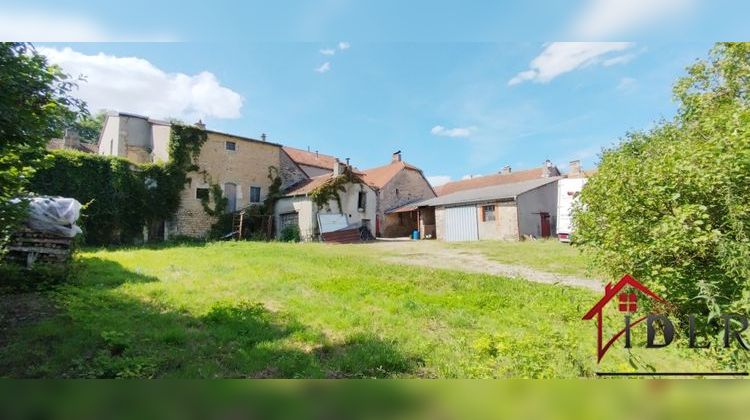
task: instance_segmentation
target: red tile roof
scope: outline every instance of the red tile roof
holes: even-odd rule
[[[437,195],[440,196],[450,194],[455,192],[478,188],[500,185],[525,181],[541,178],[544,172],[545,167],[539,167],[526,170],[515,171],[507,174],[495,174],[476,177],[469,179],[451,182],[442,185],[435,188]],[[560,174],[558,169],[553,166],[550,176],[556,176]]]
[[[304,195],[310,193],[318,187],[322,185],[333,177],[333,173],[318,176],[303,180],[294,184],[288,188],[284,193],[287,196],[291,196]]]
[[[420,169],[408,163],[401,161],[396,161],[386,165],[362,171],[363,176],[362,177],[367,184],[377,188],[382,188],[399,172],[403,169],[409,169],[417,171],[421,173]]]
[[[336,159],[334,156],[327,155],[314,152],[311,152],[287,146],[282,146],[283,149],[290,157],[294,161],[299,165],[306,165],[325,169],[332,170]]]

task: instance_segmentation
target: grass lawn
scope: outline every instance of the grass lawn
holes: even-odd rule
[[[147,249],[101,250],[80,253],[75,281],[50,292],[2,297],[0,352],[0,376],[15,377],[438,377],[567,377],[592,376],[596,370],[630,370],[648,365],[667,370],[709,369],[709,363],[687,350],[672,347],[658,350],[634,349],[631,355],[621,348],[613,348],[599,367],[595,360],[595,325],[580,319],[599,297],[590,291],[511,280],[493,276],[388,264],[370,255],[367,246],[232,242]],[[10,323],[10,313],[32,309],[33,318]],[[558,246],[547,243],[517,246]]]
[[[479,251],[488,258],[501,263],[521,265],[547,272],[589,278],[597,278],[597,272],[590,267],[587,258],[581,254],[580,250],[568,244],[562,243],[555,239],[528,241],[519,242],[503,241],[485,241],[458,243],[446,243],[448,247],[458,250],[465,249]]]

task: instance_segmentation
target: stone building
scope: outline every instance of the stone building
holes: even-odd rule
[[[309,178],[306,174],[283,149],[281,145],[261,140],[229,134],[206,129],[207,139],[202,148],[197,161],[200,171],[188,173],[188,181],[181,194],[181,204],[174,218],[165,222],[162,228],[150,228],[151,239],[176,235],[204,237],[216,220],[206,213],[201,202],[201,197],[210,197],[210,185],[219,185],[228,201],[227,211],[231,212],[253,205],[261,204],[267,196],[272,181],[269,177],[269,167],[277,168],[282,181],[282,189]],[[132,114],[110,113],[106,118],[100,137],[98,150],[99,154],[123,157],[137,163],[164,162],[169,159],[168,149],[170,133],[170,123]]]
[[[564,177],[556,166],[548,160],[540,167],[513,172],[509,166],[504,167],[499,173],[447,183],[437,188],[438,197],[416,203],[409,207],[417,209],[419,220],[419,230],[425,235],[448,241],[470,241],[488,239],[517,240],[526,237],[545,238],[555,234],[557,217],[557,182]]]
[[[377,237],[396,237],[409,236],[413,230],[418,229],[418,223],[419,219],[416,208],[408,205],[437,196],[435,192],[419,168],[403,161],[401,151],[392,154],[391,162],[386,165],[369,169],[363,171],[363,178],[365,182],[374,188],[377,193],[377,213],[375,231]]]

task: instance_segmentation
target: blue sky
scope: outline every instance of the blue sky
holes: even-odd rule
[[[190,122],[202,117],[210,128],[253,137],[267,132],[269,140],[352,159],[362,169],[386,163],[395,149],[436,180],[459,179],[467,175],[494,173],[506,164],[518,169],[539,165],[547,158],[564,168],[570,159],[581,159],[588,168],[595,164],[598,151],[631,130],[646,129],[658,120],[675,114],[670,85],[694,59],[705,56],[715,40],[747,39],[748,28],[740,19],[749,15],[747,4],[720,1],[709,3],[687,0],[644,1],[596,0],[578,2],[467,2],[455,3],[382,1],[370,2],[339,1],[285,2],[286,8],[272,7],[270,2],[250,2],[234,7],[129,1],[127,7],[83,5],[78,2],[7,2],[0,17],[0,39],[33,40],[42,52],[71,73],[87,75],[78,93],[96,109],[102,107],[160,117],[174,116]]]

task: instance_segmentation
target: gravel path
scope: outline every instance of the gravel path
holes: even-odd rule
[[[383,260],[395,263],[478,273],[482,273],[522,279],[535,282],[549,284],[557,284],[574,287],[585,288],[599,292],[603,290],[601,282],[596,280],[555,274],[536,270],[528,267],[501,263],[490,260],[480,253],[475,251],[446,249],[442,247],[424,243],[411,241],[405,242],[393,241],[395,242],[379,243],[371,245],[377,247],[386,247],[392,255],[385,256]]]

